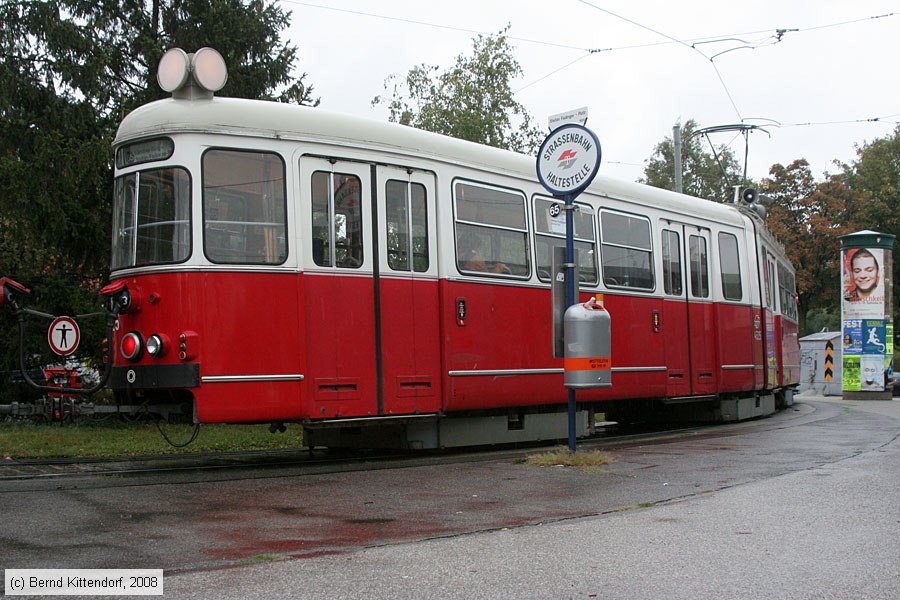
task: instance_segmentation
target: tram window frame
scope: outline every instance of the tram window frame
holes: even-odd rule
[[[388,267],[394,272],[427,272],[430,266],[427,205],[427,189],[422,183],[396,179],[388,179],[385,183],[385,221],[387,256]],[[408,260],[412,255],[412,269]]]
[[[718,232],[719,254],[719,268],[724,300],[741,301],[743,297],[742,274],[740,266],[740,251],[737,236],[727,232]]]
[[[684,291],[684,272],[682,258],[681,236],[680,232],[672,229],[661,229],[661,245],[663,276],[663,286],[665,295],[682,296]]]
[[[320,170],[313,171],[310,177],[310,201],[313,259],[316,265],[320,267],[358,269],[362,267],[365,257],[364,249],[365,223],[362,202],[363,193],[362,180],[358,174]],[[355,199],[356,211],[352,210]],[[346,193],[340,192],[346,186]],[[355,180],[355,194],[353,184]]]
[[[600,226],[601,270],[604,285],[610,288],[624,289],[643,292],[653,292],[656,288],[652,231],[652,225],[648,218],[625,212],[602,209],[599,214]],[[623,266],[615,265],[624,261],[635,263]],[[636,264],[635,258],[639,258],[641,264]]]
[[[216,264],[255,265],[280,265],[286,262],[289,252],[288,236],[286,163],[282,156],[276,152],[253,149],[214,147],[206,150],[201,158],[202,201],[204,252],[207,259]],[[243,173],[232,160],[222,165],[211,165],[211,161],[221,155],[242,158],[259,163],[259,168],[264,170],[273,166],[280,167],[280,177],[262,174],[249,180],[228,181],[224,184],[211,185],[211,176],[237,176]],[[254,199],[263,199],[257,207],[250,203]],[[260,214],[265,220],[246,218]],[[249,169],[255,167],[251,161]]]
[[[456,246],[455,255],[457,268],[461,274],[524,280],[531,278],[531,256],[526,197],[522,191],[466,180],[454,180],[453,185],[453,202]]]
[[[691,295],[696,298],[705,299],[710,298],[709,271],[709,250],[706,237],[693,234],[689,236],[688,244],[689,248],[689,269],[691,285],[690,284]],[[695,244],[699,240],[702,244]]]
[[[116,177],[114,187],[112,237],[110,271],[143,266],[184,263],[190,258],[193,246],[191,205],[192,201],[192,179],[190,171],[182,166],[175,165],[130,172]],[[172,248],[171,259],[161,259],[160,243]],[[172,234],[170,238],[163,238],[158,233],[161,229],[170,226]],[[172,201],[168,203],[157,194],[149,193],[159,189]],[[148,231],[153,236],[141,235],[142,231]]]
[[[779,289],[781,303],[782,315],[794,320],[798,319],[798,309],[796,299],[795,276],[783,263],[779,262],[777,264]]]
[[[778,310],[776,302],[776,288],[778,284],[776,277],[776,271],[775,269],[776,259],[767,249],[764,254],[766,293],[766,307],[774,311]]]
[[[538,279],[549,284],[552,277],[553,247],[566,247],[565,223],[565,211],[561,211],[557,217],[550,216],[549,210],[552,205],[561,203],[558,199],[537,195],[532,198],[533,207],[535,260]],[[599,281],[599,273],[597,267],[597,255],[595,211],[591,205],[579,202],[575,203],[577,208],[573,213],[573,239],[579,271],[579,284],[597,285]]]

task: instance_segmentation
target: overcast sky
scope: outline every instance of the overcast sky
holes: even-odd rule
[[[308,75],[323,108],[386,121],[386,108],[370,106],[373,97],[384,92],[384,80],[393,73],[402,76],[421,62],[448,69],[460,54],[470,55],[474,35],[495,33],[510,23],[509,37],[525,75],[514,83],[516,97],[543,128],[549,115],[586,105],[590,111],[588,125],[599,136],[603,152],[602,173],[631,180],[638,179],[656,144],[671,135],[674,123],[694,119],[703,127],[744,123],[765,126],[770,135],[758,130],[749,135],[748,175],[756,180],[767,176],[770,165],[806,157],[819,180],[825,171],[836,172],[833,161],[850,162],[856,158],[856,146],[890,134],[900,118],[900,0],[588,0],[454,0],[449,2],[393,0],[278,0],[292,15],[287,35],[299,49],[298,67]],[[714,134],[715,144],[729,144],[743,164],[744,140],[737,132]]]

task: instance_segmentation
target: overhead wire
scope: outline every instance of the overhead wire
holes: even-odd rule
[[[686,47],[698,53],[709,61],[713,68],[719,81],[735,112],[739,118],[743,118],[731,93],[721,73],[712,58],[707,56],[697,48],[695,44],[689,44],[670,35],[645,25],[634,20],[609,10],[598,6],[587,0],[579,0],[580,3],[641,28],[668,39],[673,42]]]
[[[848,20],[816,26],[797,28],[776,28],[772,36],[772,29],[756,30],[681,40],[676,39],[650,28],[644,27],[650,31],[666,37],[666,41],[652,42],[591,50],[575,47],[571,49],[580,49],[591,53],[610,52],[649,48],[674,44],[689,45],[695,50],[694,46],[704,44],[721,42],[735,39],[739,36],[754,36],[764,34],[771,34],[757,42],[753,43],[744,42],[750,50],[767,45],[773,45],[781,41],[786,33],[804,33],[810,31],[847,25],[868,21],[896,16],[900,14],[892,12],[880,15]],[[523,90],[551,75],[555,74],[578,61],[573,61],[521,87],[518,91]],[[639,23],[598,7],[583,0],[578,0],[582,3],[642,27]],[[711,61],[722,54],[742,48],[731,48],[708,58],[701,52],[704,57]],[[717,76],[724,85],[721,75],[716,67]],[[764,43],[768,40],[775,38],[772,42]],[[542,43],[534,40],[529,40],[535,43]]]
[[[578,0],[589,6],[630,22],[668,39],[664,42],[654,42],[607,48],[592,48],[588,47],[510,35],[509,39],[521,42],[593,53],[639,49],[676,43],[688,46],[713,42],[736,36],[758,35],[771,32],[771,29],[735,33],[682,40],[672,37],[627,18],[596,6],[584,0]],[[283,4],[289,4],[403,23],[476,35],[490,35],[490,32],[396,16],[330,6],[302,0],[278,0]],[[776,32],[808,31],[851,24],[870,20],[894,16],[899,13],[879,15],[800,29],[775,29]]]
[[[569,62],[562,66],[542,76],[515,90],[516,94],[552,76],[561,71],[592,55],[590,54],[583,54],[574,60]]]
[[[653,42],[606,48],[593,48],[509,35],[508,40],[583,52],[581,56],[564,64],[518,88],[516,94],[555,75],[594,54],[648,48],[672,44],[677,44],[693,50],[709,62],[730,104],[741,121],[750,120],[743,117],[727,84],[714,59],[726,53],[741,49],[755,49],[763,46],[776,44],[782,41],[786,33],[802,33],[898,16],[900,13],[894,12],[813,26],[796,28],[782,28],[766,29],[695,38],[683,40],[597,5],[587,0],[577,0],[582,4],[620,20],[664,38],[666,41]],[[391,21],[413,25],[477,35],[490,35],[490,32],[408,18],[331,6],[300,0],[279,0],[283,3]],[[852,120],[778,124],[779,127],[793,127],[871,122],[900,123],[889,120],[900,115],[896,114]],[[728,42],[737,41],[745,45],[728,49],[710,56],[698,49],[698,45]],[[764,34],[770,34],[756,41],[746,41],[740,38],[748,36],[758,36]]]
[[[759,30],[683,40],[677,38],[585,0],[577,0],[582,4],[665,38],[667,41],[606,48],[592,48],[509,35],[508,39],[516,41],[585,52],[586,54],[547,73],[519,88],[517,92],[528,88],[577,63],[588,56],[599,53],[646,48],[674,43],[685,46],[697,52],[711,63],[716,75],[737,115],[741,118],[741,113],[714,60],[717,56],[740,48],[726,50],[710,57],[697,49],[696,45],[727,41],[738,36],[758,35],[771,32],[771,29]],[[289,4],[415,25],[478,35],[490,35],[490,32],[408,18],[331,6],[300,0],[279,0],[284,4]],[[786,29],[775,29],[775,35],[770,35],[756,43],[749,43],[749,48],[761,47],[767,39],[776,38],[769,44],[774,44],[781,41],[786,32],[802,32],[834,27],[895,16],[899,13],[888,13],[873,16],[810,27]]]
[[[755,43],[751,43],[734,37],[707,38],[689,44],[672,36],[602,7],[598,6],[587,0],[579,0],[580,3],[663,37],[674,43],[686,46],[697,52],[709,61],[733,109],[743,123],[744,119],[714,59],[728,52],[740,49],[755,49],[764,45],[773,45],[782,41],[785,34],[791,32],[801,32],[800,28],[782,29],[775,29],[775,36],[771,35]],[[710,56],[706,55],[697,48],[697,44],[716,43],[726,41],[738,41],[745,45],[728,49]],[[898,13],[889,13],[860,19],[856,19],[814,27],[805,28],[801,31],[810,31],[894,16]],[[855,121],[851,122],[868,122],[882,120],[878,117]],[[707,139],[712,147],[712,142],[707,135]],[[749,35],[747,34],[732,34],[736,35]],[[764,33],[765,31],[752,33]],[[766,43],[770,39],[774,40]]]
[[[784,128],[791,127],[813,126],[830,125],[850,124],[872,122],[882,122],[896,125],[900,125],[900,120],[892,120],[893,117],[900,116],[900,112],[896,114],[857,119],[839,120],[832,121],[810,122],[779,124],[775,126]]]
[[[478,35],[491,35],[488,32],[412,19],[363,11],[342,8],[298,0],[279,0],[285,4],[291,4],[361,16],[403,23]],[[566,49],[586,51],[590,53],[591,49],[573,45],[513,36],[506,36],[512,40]]]

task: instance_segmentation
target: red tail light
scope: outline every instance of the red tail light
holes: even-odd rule
[[[140,359],[144,349],[144,344],[140,335],[136,332],[128,332],[122,339],[120,346],[120,350],[123,357],[130,361],[136,361]]]

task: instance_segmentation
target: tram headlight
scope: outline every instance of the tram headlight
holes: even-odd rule
[[[213,93],[220,90],[228,80],[227,68],[224,60],[220,53],[213,48],[205,47],[189,54],[178,48],[172,48],[163,55],[158,66],[157,75],[157,81],[163,90],[169,92],[177,92],[186,86],[191,79],[202,89]]]
[[[152,334],[147,340],[146,345],[147,353],[156,358],[158,358],[164,355],[168,349],[169,345],[169,341],[167,337],[161,334]]]
[[[144,343],[139,333],[135,332],[128,332],[122,339],[120,346],[120,352],[125,359],[131,361],[136,361],[140,359],[144,350]]]
[[[227,70],[224,59],[219,52],[212,48],[205,47],[196,51],[193,55],[191,61],[191,68],[194,79],[202,88],[211,92],[220,91],[227,81]]]
[[[190,64],[188,54],[179,48],[171,48],[162,57],[158,66],[157,76],[157,80],[161,88],[167,92],[172,92],[182,87],[187,81],[190,74]]]

